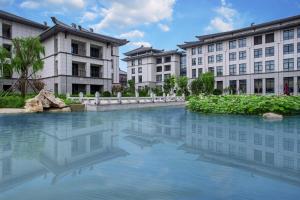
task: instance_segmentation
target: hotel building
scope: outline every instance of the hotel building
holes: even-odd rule
[[[0,26],[1,30],[0,37],[0,46],[2,43],[4,47],[11,50],[11,39],[18,37],[39,36],[45,48],[44,66],[43,70],[37,73],[37,77],[45,83],[46,88],[60,94],[77,94],[80,92],[92,94],[98,91],[111,91],[112,84],[119,84],[119,46],[125,45],[128,41],[111,37],[96,33],[91,29],[87,30],[75,24],[68,25],[52,17],[52,21],[54,25],[50,27],[36,23],[12,14],[0,10]],[[16,81],[17,75],[9,75],[2,73],[3,79],[0,83],[0,90],[7,90]]]
[[[248,27],[232,31],[213,34],[200,36],[196,36],[197,41],[187,42],[178,46],[186,51],[187,57],[187,77],[193,79],[198,77],[205,72],[212,72],[215,76],[215,87],[222,90],[231,87],[234,93],[261,94],[282,94],[288,89],[290,93],[296,95],[300,93],[300,16],[290,17],[256,25],[254,24]]]
[[[180,74],[182,52],[175,50],[167,51],[155,49],[151,47],[146,47],[142,46],[124,54],[126,56],[123,61],[127,62],[127,76],[128,80],[132,80],[136,82],[135,83],[136,89],[141,88],[146,86],[152,88],[158,86],[162,86],[165,79],[173,75],[178,77]]]

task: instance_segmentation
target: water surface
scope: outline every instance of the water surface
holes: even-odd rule
[[[208,115],[204,115],[188,112],[184,108],[172,107],[95,113],[97,112],[56,114],[0,115],[0,200],[52,200],[67,199],[78,200],[121,199],[130,200],[141,199],[145,200],[168,199],[188,200],[193,199],[257,199],[290,200],[300,198],[300,117],[289,117],[280,122],[265,122],[259,117]]]

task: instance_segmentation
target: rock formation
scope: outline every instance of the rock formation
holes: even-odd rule
[[[283,116],[278,114],[272,113],[265,113],[264,115],[263,113],[263,118],[270,121],[276,121],[284,119],[283,118]]]

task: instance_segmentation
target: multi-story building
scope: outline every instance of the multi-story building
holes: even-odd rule
[[[127,72],[120,69],[119,72],[119,81],[120,85],[122,85],[124,87],[128,86],[127,85]]]
[[[165,79],[173,75],[178,77],[180,74],[180,65],[181,57],[183,53],[177,50],[166,51],[162,50],[155,49],[151,47],[146,47],[142,46],[138,48],[128,52],[123,55],[128,56],[122,60],[127,61],[127,76],[128,80],[134,80],[135,82],[136,88],[141,88],[146,86],[152,88],[158,86],[162,86]]]
[[[38,78],[43,81],[48,89],[58,93],[67,94],[65,93],[77,94],[80,92],[93,94],[98,91],[111,91],[112,85],[119,83],[119,46],[125,45],[128,41],[111,37],[96,33],[94,33],[92,29],[88,30],[74,24],[70,26],[61,22],[52,16],[53,26],[48,27],[8,13],[1,11],[0,16],[1,21],[0,26],[2,29],[0,44],[6,45],[11,43],[11,39],[17,37],[39,36],[45,48],[44,67],[42,71],[38,73]],[[0,90],[9,88],[15,80],[13,79],[3,79]],[[4,74],[6,78],[15,78],[18,76],[9,77]]]
[[[37,36],[41,33],[48,28],[46,24],[40,24],[36,22],[8,13],[4,11],[0,10],[0,46],[4,47],[6,49],[10,52],[11,55],[12,51],[12,40],[13,38],[24,37]],[[5,90],[9,89],[16,79],[18,77],[16,73],[12,73],[9,71],[5,69],[0,69],[0,90]]]
[[[214,34],[199,36],[197,41],[187,42],[178,46],[186,50],[187,56],[187,77],[194,79],[204,72],[213,72],[215,76],[215,87],[220,89],[231,88],[234,93],[265,94],[282,94],[288,91],[292,94],[300,94],[300,15],[259,24],[236,30]]]

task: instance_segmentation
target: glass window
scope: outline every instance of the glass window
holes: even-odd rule
[[[192,58],[192,66],[195,66],[196,64],[196,58]]]
[[[297,30],[297,38],[300,38],[300,27],[298,27]]]
[[[161,75],[156,75],[156,82],[162,82],[162,75],[160,74]]]
[[[274,93],[274,78],[267,78],[266,81],[266,93]]]
[[[239,64],[239,74],[241,75],[242,74],[246,74],[246,63],[241,63],[243,64]]]
[[[294,59],[292,58],[288,59],[284,59],[283,62],[283,70],[286,71],[290,71],[294,70]]]
[[[223,50],[223,46],[222,42],[220,42],[216,44],[216,51],[222,51]]]
[[[262,44],[262,35],[258,35],[260,36],[254,36],[254,45],[258,45]]]
[[[245,60],[246,58],[246,51],[240,51],[239,54],[239,60]]]
[[[270,34],[266,34],[265,37],[265,43],[273,43],[274,41],[274,33],[268,33]]]
[[[255,62],[254,65],[254,73],[262,73],[263,71],[263,67],[262,62]]]
[[[142,83],[142,75],[138,76],[138,79],[139,83]]]
[[[214,74],[214,67],[208,67],[208,72],[210,72]]]
[[[300,57],[298,57],[297,60],[297,70],[300,70]]]
[[[223,81],[217,81],[217,89],[218,89],[222,91],[223,91]]]
[[[289,40],[294,38],[294,29],[290,29],[288,30],[284,30],[283,33],[283,40]]]
[[[196,69],[192,69],[192,78],[196,78]]]
[[[192,55],[195,55],[196,53],[196,48],[192,48]]]
[[[135,68],[132,68],[131,71],[132,74],[135,74]]]
[[[265,72],[273,72],[275,68],[275,66],[274,62],[275,64],[274,60],[269,60],[271,61],[266,61],[265,64]]]
[[[138,59],[138,65],[142,65],[142,59]]]
[[[235,64],[233,65],[229,65],[229,75],[236,75],[236,65]]]
[[[208,47],[208,52],[214,52],[214,44],[209,44]]]
[[[202,47],[198,47],[198,54],[202,54]]]
[[[235,49],[236,47],[236,40],[232,40],[234,41],[229,41],[229,49]]]
[[[262,56],[262,48],[258,48],[260,49],[254,49],[254,58],[261,58]]]
[[[297,45],[297,53],[300,53],[300,42],[298,42]]]
[[[165,65],[164,67],[164,71],[170,71],[171,69],[171,65]]]
[[[235,61],[236,59],[236,52],[233,52],[229,53],[229,61]]]
[[[156,60],[156,64],[161,64],[162,62],[162,58],[157,58]]]
[[[214,63],[214,56],[212,55],[213,56],[208,56],[208,63]]]
[[[266,47],[265,50],[265,56],[267,57],[274,56],[274,47]]]
[[[254,79],[254,93],[257,94],[261,94],[262,92],[262,79]]]
[[[198,65],[202,65],[202,57],[198,57]]]
[[[239,80],[239,90],[240,94],[245,94],[247,91],[247,80]]]
[[[241,38],[243,39],[239,39],[238,44],[239,42],[239,48],[246,47],[246,38]]]
[[[203,73],[203,69],[202,68],[198,68],[198,76],[199,78],[202,74]]]
[[[156,72],[162,72],[162,66],[158,66],[156,69]]]
[[[294,44],[285,44],[283,47],[283,54],[290,54],[294,53]]]
[[[223,76],[223,67],[221,66],[217,66],[217,76]]]
[[[138,69],[138,73],[142,73],[142,67],[139,67]]]
[[[165,57],[164,60],[165,63],[171,62],[171,56],[167,56],[169,57]]]
[[[216,55],[216,62],[222,62],[223,60],[223,54],[220,54]]]

